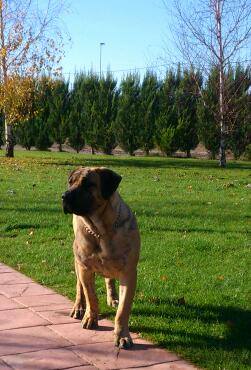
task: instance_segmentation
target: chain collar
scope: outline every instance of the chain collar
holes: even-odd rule
[[[99,240],[100,240],[101,236],[99,233],[92,230],[85,224],[83,225],[85,230],[88,234],[89,234],[93,236]]]
[[[83,225],[85,230],[88,234],[93,236],[97,239],[99,240],[101,239],[101,235],[100,235],[94,225],[93,226],[96,230],[97,231],[94,231],[91,229],[85,224]],[[121,210],[122,206],[120,201],[120,204],[117,217],[112,227],[115,229],[119,228],[121,224],[121,219],[120,221],[121,215]]]

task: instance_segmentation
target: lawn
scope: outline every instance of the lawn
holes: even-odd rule
[[[71,215],[64,215],[61,208],[61,194],[65,190],[69,171],[78,166],[108,166],[124,176],[119,191],[137,216],[142,238],[142,248],[138,271],[138,285],[130,322],[131,330],[169,350],[174,351],[203,368],[210,369],[250,369],[250,328],[251,322],[250,299],[250,222],[250,189],[246,185],[251,182],[251,162],[231,162],[226,170],[219,169],[216,161],[185,159],[95,156],[79,154],[40,152],[16,152],[16,159],[4,159],[4,153],[0,150],[0,260],[47,286],[73,299],[75,292],[75,281],[72,248],[72,236]],[[103,316],[113,319],[115,311],[105,305],[105,288],[103,278],[97,278],[97,291],[100,298],[100,311]]]

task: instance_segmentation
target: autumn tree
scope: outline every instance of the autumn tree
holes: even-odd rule
[[[216,115],[220,133],[219,147],[220,155],[220,166],[225,168],[226,164],[225,151],[229,133],[228,120],[229,107],[231,104],[226,88],[226,83],[225,78],[228,67],[241,59],[245,62],[246,56],[245,49],[248,45],[251,35],[251,5],[250,0],[190,0],[183,2],[180,0],[174,0],[171,8],[169,2],[165,1],[167,10],[172,9],[173,22],[172,29],[176,46],[185,62],[202,70],[205,75],[208,72],[213,68],[218,68],[218,111]],[[236,95],[232,90],[232,98]],[[201,96],[203,100],[202,89]]]
[[[0,0],[0,77],[1,81],[0,100],[0,109],[4,111],[5,128],[6,156],[11,157],[14,155],[13,125],[19,122],[29,118],[30,110],[31,80],[42,72],[58,73],[57,66],[62,56],[63,50],[62,44],[63,35],[59,27],[59,16],[65,8],[61,0],[48,0],[42,3],[35,0]]]

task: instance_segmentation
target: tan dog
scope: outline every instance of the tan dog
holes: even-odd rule
[[[135,216],[124,202],[116,190],[122,178],[114,172],[106,168],[86,168],[75,169],[69,176],[69,189],[62,195],[64,212],[73,214],[73,226],[75,237],[73,247],[75,258],[75,266],[77,278],[77,285],[76,300],[72,312],[73,317],[80,318],[85,307],[85,312],[82,321],[83,328],[90,329],[98,326],[98,302],[95,292],[95,271],[105,277],[107,292],[107,303],[115,307],[118,302],[118,307],[115,319],[115,345],[124,348],[129,348],[132,344],[128,326],[128,322],[136,286],[137,268],[140,246],[140,238]],[[119,303],[116,295],[114,279],[118,279],[120,284],[119,293]]]

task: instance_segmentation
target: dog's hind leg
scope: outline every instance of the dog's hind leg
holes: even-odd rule
[[[82,319],[84,314],[86,303],[85,305],[85,300],[83,288],[79,277],[78,265],[75,259],[75,270],[77,279],[76,290],[76,296],[74,305],[71,311],[70,316],[76,319]]]
[[[105,277],[105,281],[107,293],[107,305],[113,307],[117,307],[119,302],[117,292],[116,293],[115,281],[114,279],[106,278]]]

